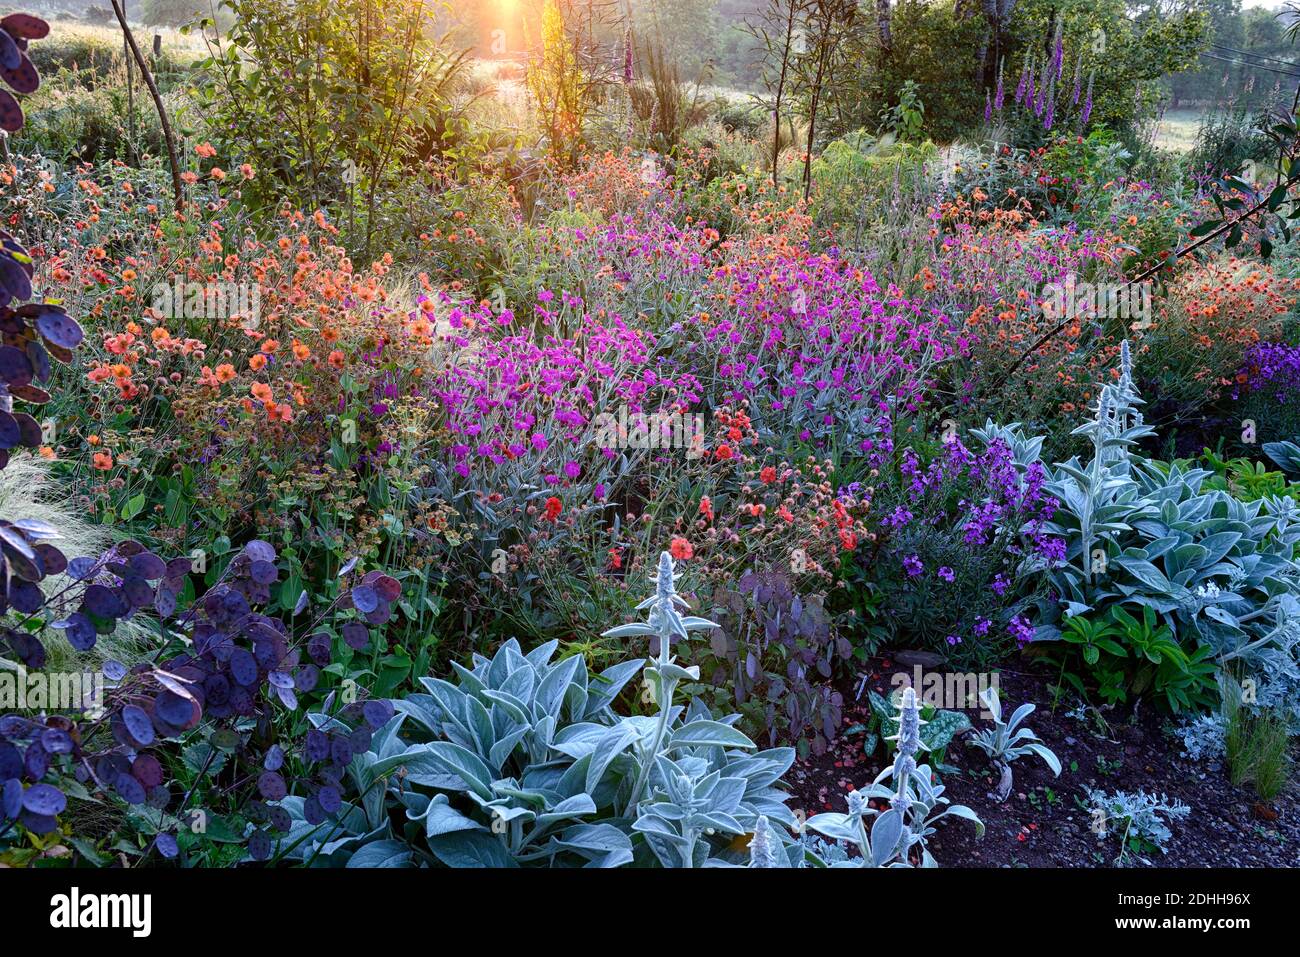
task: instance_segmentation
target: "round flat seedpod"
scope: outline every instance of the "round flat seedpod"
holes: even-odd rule
[[[277,686],[273,686],[274,693],[288,710],[296,710],[298,706],[297,697],[291,688],[286,688]]]
[[[40,587],[34,583],[15,580],[10,584],[8,598],[10,605],[17,611],[23,614],[32,614],[36,612],[44,605],[45,597]]]
[[[0,790],[0,816],[8,820],[12,820],[18,817],[22,811],[24,790],[20,781],[15,777],[4,781],[3,786]]]
[[[179,848],[176,839],[173,835],[166,833],[159,833],[155,839],[155,846],[161,856],[167,859],[173,859],[179,854]]]
[[[9,449],[19,445],[21,441],[21,430],[15,417],[8,412],[0,410],[0,448]]]
[[[127,675],[127,669],[125,665],[115,660],[109,659],[104,662],[102,669],[105,678],[110,681],[115,682],[121,681]]]
[[[259,561],[273,564],[276,559],[275,549],[267,542],[260,540],[252,540],[245,546],[244,553],[251,561],[255,562]]]
[[[230,668],[233,678],[240,685],[247,687],[256,683],[259,671],[257,663],[253,656],[246,649],[238,648],[230,656]]]
[[[41,39],[49,35],[49,24],[42,18],[24,13],[11,13],[0,19],[0,28],[16,39]]]
[[[94,647],[97,637],[95,627],[89,618],[80,612],[74,612],[61,623],[57,623],[56,627],[62,626],[65,631],[65,635],[72,646],[79,651],[87,651]]]
[[[317,762],[325,760],[330,754],[330,743],[327,735],[319,729],[311,729],[306,734],[304,744],[304,754],[309,762]]]
[[[132,575],[124,578],[121,588],[121,592],[132,609],[146,608],[154,602],[154,588],[142,577]]]
[[[68,568],[68,562],[62,551],[51,544],[41,543],[34,546],[34,550],[39,558],[47,575],[56,575],[61,574]]]
[[[129,774],[121,774],[114,780],[114,789],[128,804],[135,805],[144,804],[147,796],[144,788],[134,776]]]
[[[31,297],[32,290],[30,277],[20,264],[13,259],[6,250],[0,250],[0,288],[6,291],[11,299],[27,299]],[[0,126],[9,132],[15,132],[22,127],[22,111],[13,95],[6,90],[0,90]],[[28,371],[25,382],[30,380],[30,365]],[[20,356],[23,354],[14,348]],[[17,127],[11,126],[16,121]],[[5,377],[0,372],[0,379]]]
[[[74,349],[83,341],[84,334],[78,322],[60,309],[49,308],[42,311],[36,318],[36,326],[41,335],[49,342],[58,347],[69,350]]]
[[[137,756],[132,765],[132,775],[146,788],[153,788],[158,786],[162,783],[164,776],[163,768],[156,758],[148,754],[142,754]]]
[[[25,809],[19,814],[19,823],[28,830],[38,836],[43,836],[56,830],[58,826],[57,819],[52,816],[40,815]]]
[[[330,663],[332,655],[332,642],[329,634],[317,633],[310,637],[307,643],[307,653],[317,665],[325,666]]]
[[[126,611],[124,604],[117,592],[103,585],[96,583],[88,586],[83,597],[83,607],[91,614],[98,618],[110,620],[122,617]]]
[[[271,849],[271,844],[267,835],[263,832],[259,830],[252,833],[248,841],[248,849],[250,856],[259,861],[265,861],[270,857]]]
[[[29,746],[24,757],[24,767],[26,774],[30,779],[39,780],[43,778],[49,769],[49,755],[38,741]]]
[[[52,370],[49,353],[41,343],[33,340],[27,343],[25,350],[33,369],[33,375],[36,382],[48,382]]]
[[[318,687],[320,671],[315,665],[309,664],[302,666],[294,675],[294,688],[301,693],[309,693]]]
[[[369,750],[372,742],[372,732],[368,727],[362,726],[354,730],[349,736],[349,741],[354,753],[364,753]]]
[[[330,755],[333,761],[339,765],[346,765],[352,760],[353,752],[350,741],[346,737],[338,736],[333,736],[330,742]]]
[[[342,805],[341,794],[337,787],[330,785],[321,788],[317,794],[317,799],[322,810],[328,814],[332,814],[336,813],[340,810]]]
[[[152,744],[155,739],[155,729],[149,716],[141,707],[134,705],[126,705],[122,710],[121,714],[126,729],[130,736],[141,748]]]
[[[355,621],[350,621],[343,625],[341,632],[344,640],[347,645],[355,650],[363,650],[369,645],[369,631],[364,625]]]
[[[67,574],[75,580],[82,581],[89,577],[95,572],[97,564],[97,560],[92,558],[82,556],[71,559],[68,563]]]
[[[304,817],[308,824],[315,826],[325,822],[328,816],[315,796],[309,796],[304,800],[303,809]]]
[[[366,701],[362,706],[363,716],[366,722],[373,728],[378,729],[394,716],[395,710],[390,702],[380,699]]]
[[[264,756],[263,765],[267,771],[278,771],[283,767],[285,760],[285,751],[278,745],[272,745],[267,751]]]
[[[378,608],[380,599],[377,593],[372,587],[363,584],[355,587],[351,590],[352,602],[357,609],[364,614],[368,614]]]
[[[24,352],[12,346],[0,346],[0,380],[8,383],[11,387],[29,384],[33,376],[33,370],[29,360]],[[9,262],[4,256],[0,254],[0,264]],[[4,269],[0,267],[0,274]]]
[[[11,395],[24,402],[34,405],[43,405],[49,403],[52,397],[49,392],[35,385],[29,384],[10,388]],[[34,432],[29,428],[25,428],[23,432],[23,445],[30,448],[38,447],[41,442],[42,434],[38,425]],[[36,421],[31,419],[32,424]]]
[[[127,563],[132,572],[149,581],[157,581],[166,575],[168,566],[156,554],[146,551],[130,556]]]
[[[163,691],[155,698],[155,714],[169,724],[181,729],[189,724],[193,716],[195,705],[192,701],[170,691]]]
[[[56,728],[49,728],[42,733],[41,742],[46,751],[52,754],[67,754],[73,751],[73,741],[71,736],[67,731]]]
[[[283,778],[277,771],[266,771],[258,777],[258,791],[266,800],[275,801],[282,800],[287,794],[287,788]]]
[[[67,802],[66,796],[57,788],[49,784],[37,783],[28,788],[23,797],[23,807],[35,814],[53,817],[58,815],[65,809]]]
[[[7,69],[16,68],[21,62],[21,51],[17,44],[7,31],[0,30],[0,65]]]
[[[7,741],[0,740],[0,781],[19,777],[23,772],[23,764],[22,755],[14,745]]]

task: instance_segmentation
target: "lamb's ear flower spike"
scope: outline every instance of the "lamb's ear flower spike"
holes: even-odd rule
[[[779,849],[777,841],[771,830],[767,816],[760,815],[756,820],[753,835],[750,844],[750,857],[749,868],[776,868],[780,866],[777,855]]]

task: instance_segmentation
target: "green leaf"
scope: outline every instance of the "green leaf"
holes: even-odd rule
[[[409,846],[403,842],[395,840],[381,840],[364,846],[349,858],[346,865],[347,868],[400,868],[413,866],[412,852]]]
[[[691,722],[675,730],[670,736],[669,747],[702,747],[714,746],[740,748],[756,748],[755,742],[741,732],[732,727],[713,720],[702,719]]]
[[[453,868],[513,868],[518,866],[513,857],[508,853],[500,839],[484,831],[457,831],[436,836],[428,841],[430,850],[443,864]]]

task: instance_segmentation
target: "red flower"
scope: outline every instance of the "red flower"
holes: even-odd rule
[[[694,553],[693,547],[688,540],[679,536],[675,536],[672,540],[670,546],[670,553],[675,560],[682,561],[692,558]]]
[[[557,520],[563,509],[562,501],[558,498],[553,496],[547,499],[545,505],[545,513],[544,517],[546,521],[553,522]]]
[[[715,452],[715,457],[720,460],[726,460],[731,459],[733,454],[731,448],[727,445],[723,444],[718,447]]]
[[[839,540],[843,549],[847,551],[851,551],[857,546],[857,539],[854,533],[846,529],[842,529],[839,533]]]
[[[708,496],[702,496],[699,506],[699,512],[707,518],[710,522],[714,520],[714,513],[710,497]]]
[[[765,466],[760,473],[760,480],[765,484],[773,484],[777,479],[776,469],[771,466]]]

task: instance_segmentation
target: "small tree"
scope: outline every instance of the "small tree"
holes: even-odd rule
[[[795,61],[798,88],[805,100],[808,124],[807,145],[804,157],[803,178],[804,200],[809,199],[811,183],[811,159],[816,135],[818,115],[827,86],[834,73],[834,62],[855,23],[857,8],[857,0],[811,0],[804,8],[802,30],[805,40],[804,50]]]
[[[756,22],[745,21],[744,30],[762,45],[763,60],[760,69],[761,78],[767,93],[773,120],[772,164],[771,171],[773,186],[777,185],[781,135],[782,111],[790,91],[802,15],[808,0],[769,0]]]

